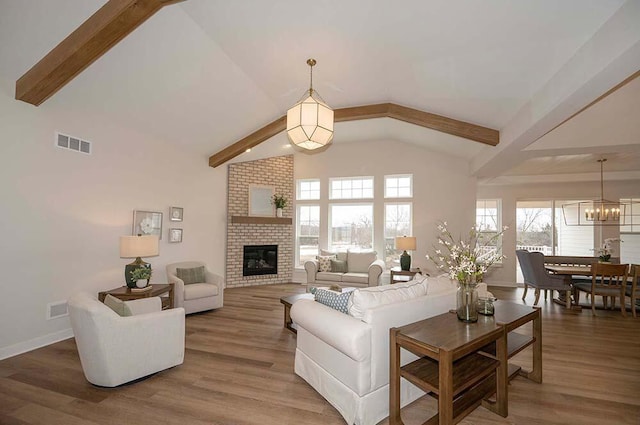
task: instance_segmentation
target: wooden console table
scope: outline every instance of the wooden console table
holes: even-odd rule
[[[389,425],[403,425],[400,412],[400,377],[404,378],[424,391],[438,398],[438,413],[429,419],[425,424],[433,424],[450,425],[458,422],[481,404],[497,414],[506,417],[508,408],[507,389],[507,347],[504,329],[491,318],[482,317],[477,323],[466,324],[458,320],[456,314],[447,313],[398,328],[390,328],[390,376],[389,399]],[[421,358],[404,366],[400,366],[400,348],[406,349]],[[496,352],[495,356],[479,351],[495,343]],[[496,402],[482,401],[495,393]]]
[[[152,284],[152,288],[150,290],[138,292],[136,291],[131,291],[131,289],[125,286],[106,291],[99,292],[98,299],[103,303],[107,293],[123,301],[128,301],[143,298],[154,297],[158,296],[161,297],[162,303],[162,309],[174,308],[174,283],[168,284]],[[161,296],[167,293],[167,296],[163,297]]]
[[[390,284],[401,283],[411,281],[416,274],[422,271],[418,268],[413,268],[407,271],[401,270],[401,267],[392,267],[390,270]]]

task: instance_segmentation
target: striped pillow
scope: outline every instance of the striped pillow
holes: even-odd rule
[[[205,274],[204,265],[199,267],[191,268],[176,268],[176,274],[179,279],[183,280],[184,284],[203,283],[205,282]]]

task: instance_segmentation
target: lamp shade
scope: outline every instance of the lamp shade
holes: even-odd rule
[[[120,236],[120,258],[131,258],[155,256],[159,255],[159,238],[155,235],[147,235],[143,236]]]
[[[395,240],[395,245],[396,249],[403,250],[415,250],[416,248],[416,237],[410,237],[405,236],[401,237],[396,237]]]
[[[312,150],[323,147],[331,142],[333,138],[334,112],[315,92],[310,90],[310,94],[287,111],[287,134],[290,141],[297,146],[308,150]]]

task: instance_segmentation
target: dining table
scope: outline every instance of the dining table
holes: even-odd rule
[[[545,269],[553,274],[567,276],[569,279],[573,276],[592,277],[591,265],[554,265],[550,264],[545,266]],[[570,309],[581,310],[581,306],[573,303],[571,299],[567,300],[564,291],[559,291],[558,298],[554,298],[553,301]]]

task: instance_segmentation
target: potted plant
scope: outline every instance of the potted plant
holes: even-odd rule
[[[595,250],[599,257],[599,263],[611,263],[611,257],[613,250],[612,246],[614,242],[623,242],[618,238],[606,238],[603,243],[601,247]]]
[[[134,269],[130,272],[131,276],[131,282],[135,282],[135,286],[139,288],[143,288],[147,286],[151,277],[152,273],[152,268],[143,266]]]
[[[278,217],[282,217],[283,215],[283,210],[286,206],[288,202],[287,198],[283,195],[274,194],[272,198],[272,204],[275,205],[276,209],[276,216]]]

